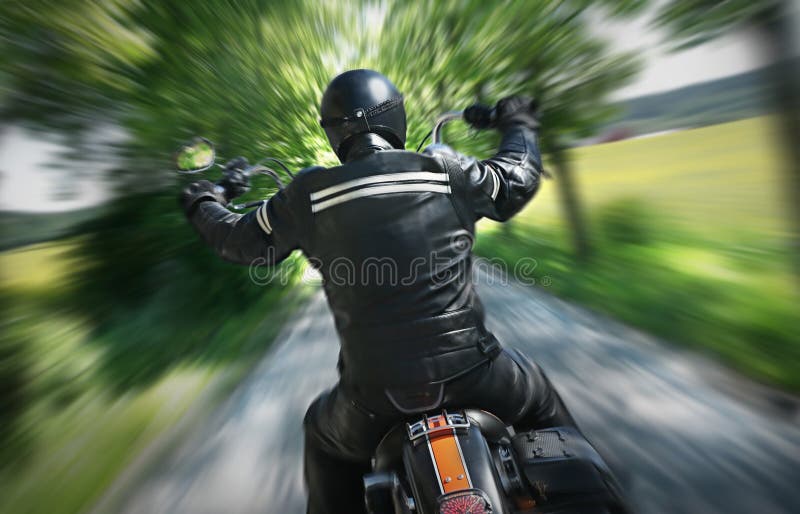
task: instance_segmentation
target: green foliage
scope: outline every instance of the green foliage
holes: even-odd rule
[[[750,22],[763,21],[779,14],[777,9],[783,0],[728,0],[724,1],[714,0],[672,0],[661,5],[656,18],[656,24],[666,26],[670,31],[670,40],[674,49],[683,49],[701,44],[718,37],[734,28],[740,28]]]
[[[591,35],[585,11],[590,3],[576,1],[520,2],[501,5],[479,1],[399,2],[269,2],[250,0],[231,5],[227,2],[138,2],[122,0],[102,3],[74,0],[57,4],[41,0],[32,2],[4,2],[2,32],[9,57],[1,63],[10,80],[7,89],[11,97],[4,114],[50,127],[64,124],[87,128],[99,118],[109,118],[127,128],[139,148],[156,157],[136,167],[152,174],[164,168],[153,166],[183,139],[198,132],[207,135],[231,153],[268,152],[299,166],[333,162],[317,123],[317,104],[322,88],[333,75],[351,67],[374,67],[394,78],[406,95],[411,121],[410,141],[419,141],[435,114],[481,98],[489,101],[515,91],[541,96],[549,134],[584,132],[606,113],[605,97],[634,73],[636,60],[629,54],[612,55],[607,43]],[[627,14],[641,5],[642,1],[605,1],[608,11]]]
[[[0,399],[0,417],[3,421],[0,425],[0,463],[5,463],[10,461],[12,457],[28,447],[27,435],[20,425],[20,419],[29,403],[31,393],[29,385],[30,379],[30,357],[25,350],[25,337],[11,337],[16,335],[11,330],[9,315],[11,311],[11,300],[7,294],[0,294],[0,389],[3,393]],[[4,466],[0,464],[0,473]]]
[[[200,338],[230,314],[244,310],[271,288],[253,288],[242,269],[221,262],[208,251],[186,225],[174,198],[187,179],[174,173],[173,151],[196,134],[214,141],[222,160],[241,153],[252,159],[268,155],[282,159],[295,168],[336,162],[318,123],[317,102],[326,83],[343,69],[373,67],[393,78],[405,95],[410,124],[409,143],[416,146],[440,112],[520,91],[542,99],[545,147],[557,138],[585,135],[610,112],[605,98],[637,69],[633,55],[611,53],[608,43],[589,32],[588,1],[515,2],[498,5],[480,0],[443,0],[436,3],[302,0],[295,2],[242,1],[162,2],[70,0],[58,3],[38,0],[0,3],[0,33],[6,54],[0,62],[7,102],[2,105],[4,117],[43,129],[69,132],[79,154],[100,122],[122,127],[128,139],[112,149],[121,164],[108,176],[118,196],[100,217],[82,226],[81,244],[74,250],[79,265],[73,270],[74,308],[92,320],[97,341],[114,338],[122,326],[146,336],[152,345],[173,346],[181,331],[196,329]],[[475,138],[462,131],[461,137],[448,137],[458,148],[483,153],[496,141],[491,133]],[[640,5],[637,1],[607,1],[608,12],[629,13]],[[260,198],[274,191],[265,177],[244,200]],[[185,312],[168,309],[179,298],[191,299],[194,308]],[[165,306],[164,314],[143,320],[153,303]]]
[[[643,201],[635,198],[622,198],[614,201],[600,208],[597,214],[597,221],[602,235],[612,244],[646,244],[652,240],[654,221],[652,217],[652,212]]]
[[[166,429],[175,424],[191,407],[209,409],[226,396],[228,384],[235,383],[257,362],[293,308],[305,298],[306,289],[298,288],[288,297],[278,288],[267,289],[247,306],[212,305],[214,292],[185,297],[180,282],[171,282],[167,272],[145,306],[127,311],[127,318],[111,318],[99,329],[83,308],[76,308],[73,270],[81,264],[74,258],[77,241],[63,241],[0,253],[0,384],[3,388],[0,431],[0,513],[85,512],[122,469]],[[243,286],[231,283],[234,290]]]
[[[786,220],[787,200],[776,181],[781,172],[780,148],[776,143],[774,118],[764,117],[647,138],[573,149],[570,153],[578,181],[584,193],[589,221],[593,222],[595,255],[589,263],[577,262],[569,250],[554,186],[548,182],[510,227],[485,224],[477,239],[477,250],[486,257],[500,257],[511,264],[521,257],[537,259],[536,280],[549,290],[664,338],[713,355],[758,380],[800,392],[797,370],[800,365],[800,345],[796,334],[800,319],[796,281],[791,268],[790,226]]]
[[[189,228],[175,199],[188,178],[174,173],[173,151],[197,134],[214,141],[221,160],[242,154],[252,160],[268,155],[282,159],[294,168],[337,163],[318,124],[318,100],[329,79],[348,68],[369,67],[385,72],[404,91],[409,118],[409,147],[418,145],[437,114],[481,100],[490,103],[509,93],[529,93],[542,99],[545,148],[559,138],[585,135],[611,112],[606,97],[633,74],[638,66],[632,55],[611,53],[609,44],[590,32],[587,1],[558,1],[495,3],[478,0],[443,0],[438,2],[311,0],[172,1],[12,0],[0,2],[0,111],[5,121],[68,136],[74,156],[102,158],[93,142],[104,125],[122,129],[125,141],[102,149],[119,163],[107,178],[117,196],[94,219],[80,226],[80,237],[60,261],[70,262],[61,289],[41,277],[54,261],[32,270],[16,259],[13,271],[38,283],[9,293],[20,307],[10,334],[17,343],[28,333],[36,342],[1,347],[18,366],[0,368],[15,402],[2,411],[38,430],[55,431],[49,419],[74,423],[75,431],[43,441],[68,448],[85,424],[66,414],[87,407],[100,392],[108,395],[92,413],[113,400],[139,395],[188,367],[210,369],[253,362],[267,345],[265,314],[285,298],[282,285],[254,286],[245,269],[220,262]],[[111,457],[93,453],[79,462],[92,468],[91,472],[34,460],[44,484],[75,477],[65,509],[78,510],[97,490],[99,477],[108,480],[130,454],[122,450],[148,418],[141,415],[117,438],[119,424],[98,429],[100,438],[110,442]],[[495,136],[448,135],[448,139],[465,151],[488,152]],[[603,7],[619,15],[636,9],[641,1],[606,0]],[[244,200],[266,196],[275,190],[264,178]],[[12,503],[29,512],[27,501],[42,503],[38,495],[26,493]],[[295,257],[285,264],[289,276],[296,278],[302,263]],[[54,364],[34,380],[28,373],[28,362],[40,371],[45,362]],[[31,478],[15,492],[41,490]]]
[[[656,223],[644,244],[630,245],[604,239],[595,241],[595,255],[590,264],[576,262],[566,244],[566,233],[556,230],[526,228],[522,230],[482,232],[477,239],[476,251],[483,256],[504,259],[513,270],[513,264],[521,257],[537,259],[536,280],[549,291],[585,305],[654,334],[717,357],[743,373],[762,381],[794,391],[800,391],[800,379],[796,373],[800,362],[800,351],[795,328],[800,320],[796,311],[797,295],[792,289],[788,265],[789,257],[783,249],[760,246],[758,250],[748,250],[753,245],[733,241],[726,245],[693,237],[689,234]],[[651,219],[664,219],[651,213]]]

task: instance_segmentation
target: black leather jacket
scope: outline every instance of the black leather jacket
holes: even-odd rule
[[[399,387],[447,381],[485,362],[500,350],[497,341],[483,326],[483,310],[472,284],[472,246],[476,221],[484,216],[501,222],[516,214],[538,190],[541,166],[536,133],[524,125],[505,127],[498,154],[484,161],[458,154],[446,146],[431,146],[422,153],[396,150],[374,133],[360,136],[343,165],[328,169],[317,167],[304,170],[289,185],[252,212],[242,215],[229,212],[208,193],[190,211],[190,221],[200,234],[224,259],[244,265],[277,263],[299,248],[320,272],[341,342],[340,367],[343,380],[364,385]]]

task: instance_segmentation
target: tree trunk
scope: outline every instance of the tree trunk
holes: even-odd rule
[[[771,67],[774,71],[771,79],[775,92],[771,99],[777,112],[780,125],[784,155],[784,176],[786,201],[788,205],[789,227],[791,231],[790,251],[796,276],[800,279],[800,71],[795,68],[792,61],[793,29],[792,21],[784,6],[776,5],[765,10],[758,21],[757,26],[761,37],[774,57],[778,57],[778,65]]]
[[[564,213],[571,231],[575,255],[579,261],[587,261],[591,255],[591,248],[586,221],[581,203],[574,180],[574,175],[566,149],[558,148],[552,154],[558,188]]]

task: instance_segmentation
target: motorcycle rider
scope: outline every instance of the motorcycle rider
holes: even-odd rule
[[[309,492],[308,513],[364,512],[362,475],[370,471],[370,459],[381,437],[394,425],[413,414],[443,408],[480,408],[523,430],[575,423],[541,369],[523,355],[502,349],[496,338],[485,328],[483,308],[472,284],[471,253],[476,221],[483,217],[503,222],[518,212],[536,193],[542,171],[536,132],[538,124],[531,100],[514,95],[498,102],[493,117],[477,105],[465,111],[465,120],[476,128],[496,127],[502,138],[497,154],[483,161],[456,153],[448,147],[433,145],[421,153],[405,152],[406,120],[402,95],[386,77],[372,70],[352,70],[335,77],[321,97],[321,124],[342,165],[331,168],[313,167],[302,171],[288,186],[244,216],[229,211],[223,206],[249,189],[245,175],[234,173],[217,187],[208,181],[193,183],[181,197],[187,217],[204,240],[225,260],[248,265],[257,260],[275,265],[299,247],[319,271],[340,339],[339,383],[314,401],[305,417],[305,475]],[[244,168],[245,160],[227,164],[233,170]]]

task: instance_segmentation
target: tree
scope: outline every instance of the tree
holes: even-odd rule
[[[513,3],[499,8],[487,7],[485,2],[439,2],[423,8],[402,3],[389,10],[384,26],[392,35],[381,39],[387,43],[378,54],[397,76],[413,78],[402,86],[416,93],[413,97],[420,104],[424,118],[431,119],[439,112],[468,104],[478,97],[496,99],[507,94],[522,92],[538,98],[542,106],[542,146],[552,157],[565,216],[571,229],[576,255],[583,260],[588,256],[590,247],[587,227],[563,142],[587,136],[612,110],[606,100],[609,93],[629,79],[637,70],[637,59],[629,54],[613,54],[605,41],[592,36],[588,27],[589,4],[582,2],[543,2]],[[640,10],[643,2],[601,2],[609,15],[629,14]],[[467,147],[480,154],[490,151],[485,137],[479,138],[477,143],[456,136],[453,140],[458,148]],[[427,70],[424,81],[407,72],[419,68]],[[418,53],[407,52],[408,44],[422,51]],[[470,69],[469,75],[458,71]],[[425,23],[416,23],[420,19],[429,20]],[[409,20],[405,25],[397,20]]]
[[[655,22],[670,29],[670,41],[675,50],[695,46],[745,26],[754,28],[773,57],[777,58],[779,64],[771,68],[772,74],[770,80],[774,86],[772,101],[782,127],[786,157],[785,174],[787,201],[789,206],[793,235],[791,254],[794,260],[795,272],[800,278],[800,144],[800,70],[793,64],[795,27],[791,15],[791,3],[779,0],[762,0],[758,1],[738,0],[715,1],[709,0],[672,0],[661,7]]]
[[[438,113],[474,103],[477,90],[492,101],[511,93],[526,93],[542,99],[543,151],[554,152],[559,141],[586,136],[610,113],[607,95],[630,78],[637,68],[634,55],[612,53],[607,43],[590,32],[589,1],[510,2],[496,5],[484,0],[442,0],[437,2],[296,0],[176,1],[9,0],[0,3],[0,106],[4,119],[72,136],[77,153],[88,151],[92,131],[101,123],[121,127],[127,140],[112,149],[122,163],[108,176],[118,196],[87,228],[79,250],[83,268],[76,271],[80,307],[102,330],[128,322],[150,346],[174,345],[191,323],[213,323],[245,308],[265,293],[240,270],[218,261],[189,230],[174,200],[182,180],[173,172],[172,151],[195,134],[214,140],[222,157],[275,155],[295,168],[337,162],[318,124],[318,102],[325,84],[341,70],[360,67],[376,68],[391,77],[405,94],[409,120],[409,147],[416,148]],[[486,156],[496,143],[496,135],[458,130],[447,133],[448,142],[464,151]],[[168,314],[152,319],[139,319],[142,306],[162,298]],[[641,2],[603,1],[610,13],[621,13],[637,7]],[[268,181],[257,182],[250,199],[263,194]],[[133,352],[130,362],[143,360]],[[193,355],[184,344],[182,354]]]
[[[335,162],[316,123],[316,106],[321,89],[335,73],[354,66],[376,67],[395,79],[406,94],[411,126],[409,142],[418,142],[437,113],[473,102],[478,83],[488,100],[519,91],[538,96],[544,105],[542,143],[546,151],[555,149],[555,141],[585,135],[610,112],[604,98],[633,74],[637,67],[632,55],[612,55],[607,44],[588,31],[589,1],[518,2],[499,6],[483,1],[393,2],[274,2],[247,0],[235,4],[211,0],[191,3],[120,0],[104,3],[76,0],[58,3],[36,0],[28,2],[9,1],[0,6],[5,56],[1,68],[10,79],[4,117],[76,132],[104,119],[123,125],[132,137],[122,152],[134,157],[114,179],[124,195],[164,187],[170,182],[162,161],[181,140],[198,131],[214,139],[226,153],[269,153],[289,160],[294,166]],[[612,15],[637,10],[642,1],[611,0],[600,3]],[[474,151],[488,151],[490,138],[453,137],[452,142]],[[146,185],[140,178],[145,174],[152,179]]]

